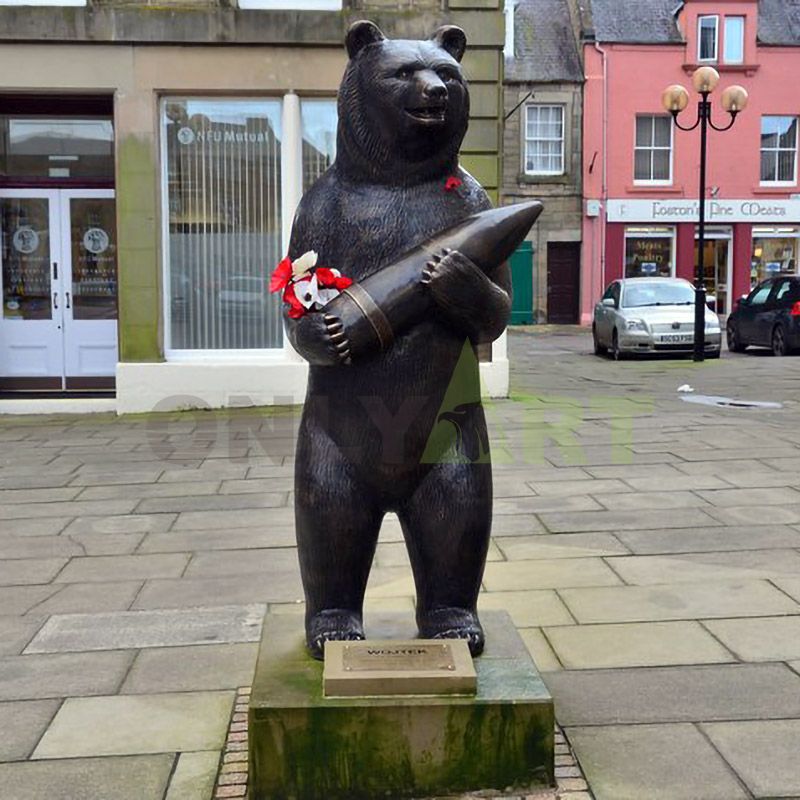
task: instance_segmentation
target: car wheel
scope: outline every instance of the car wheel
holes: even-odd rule
[[[788,354],[789,350],[784,331],[781,326],[777,326],[774,330],[772,336],[772,352],[777,357],[781,357]]]
[[[618,333],[615,327],[612,336],[612,342],[611,347],[610,354],[614,361],[618,361],[622,359],[622,354],[620,350],[619,345]]]
[[[600,344],[597,333],[596,327],[597,326],[593,325],[592,330],[593,338],[594,354],[599,356],[606,355],[608,348]]]
[[[739,353],[744,352],[747,346],[741,342],[738,332],[734,326],[728,325],[726,329],[727,346],[729,351]]]

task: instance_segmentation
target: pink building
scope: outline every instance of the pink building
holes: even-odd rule
[[[680,5],[674,0],[592,0],[591,13],[583,22],[585,70],[583,176],[584,195],[581,323],[591,324],[593,306],[611,279],[665,274],[692,280],[696,261],[696,230],[700,150],[698,130],[688,133],[676,129],[661,104],[662,90],[672,83],[686,85],[692,99],[679,119],[687,126],[696,120],[698,96],[691,87],[691,74],[699,65],[713,65],[722,77],[712,96],[714,123],[724,126],[730,119],[719,103],[723,88],[739,83],[749,91],[749,105],[728,132],[709,131],[707,185],[707,239],[703,261],[708,296],[716,299],[718,313],[730,314],[736,299],[765,277],[798,272],[800,233],[800,189],[798,185],[798,116],[800,112],[800,6],[780,0],[687,0]]]

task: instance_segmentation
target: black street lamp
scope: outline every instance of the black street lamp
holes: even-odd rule
[[[711,118],[711,104],[708,99],[720,80],[719,74],[713,67],[703,66],[694,71],[692,78],[693,87],[701,96],[698,106],[697,120],[690,126],[683,126],[678,121],[678,116],[689,104],[689,92],[682,86],[677,84],[669,86],[662,94],[662,102],[665,109],[671,113],[675,126],[684,131],[691,131],[700,126],[699,224],[698,229],[698,256],[696,265],[695,284],[694,355],[694,361],[703,361],[705,353],[705,316],[706,296],[704,278],[705,213],[707,145],[707,129],[709,125],[716,131],[726,131],[732,127],[738,114],[746,107],[748,96],[744,88],[735,84],[724,90],[721,98],[723,109],[730,114],[730,121],[723,127],[716,126]]]

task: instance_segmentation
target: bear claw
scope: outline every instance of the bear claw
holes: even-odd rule
[[[428,639],[466,639],[472,657],[480,655],[483,651],[485,643],[485,638],[483,630],[476,613],[467,609],[457,608],[441,608],[420,615],[418,619],[419,638]]]
[[[319,612],[307,622],[307,644],[310,654],[318,660],[324,660],[324,645],[326,641],[355,641],[364,639],[363,623],[359,613],[342,609],[332,609]]]

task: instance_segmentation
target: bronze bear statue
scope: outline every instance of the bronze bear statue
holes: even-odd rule
[[[367,341],[336,312],[338,298],[322,310],[285,321],[293,347],[310,362],[309,382],[296,450],[296,527],[301,573],[306,597],[306,640],[312,656],[322,658],[325,640],[364,638],[362,612],[365,590],[384,514],[395,511],[403,529],[417,591],[417,625],[421,638],[467,638],[473,656],[483,651],[484,635],[476,608],[491,533],[492,481],[490,460],[458,451],[468,443],[487,443],[477,360],[472,358],[465,381],[466,401],[458,406],[449,453],[438,459],[422,459],[463,350],[498,338],[506,327],[511,305],[510,273],[504,262],[488,274],[457,250],[433,254],[412,290],[430,299],[426,313],[392,332],[390,347]],[[354,22],[345,38],[349,59],[339,91],[336,161],[304,195],[294,219],[289,255],[292,260],[313,249],[323,264],[354,280],[353,298],[360,283],[379,273],[392,282],[391,265],[406,252],[491,205],[485,190],[458,163],[458,151],[467,129],[470,97],[460,64],[466,45],[465,33],[454,25],[440,28],[429,41],[388,40],[372,22]],[[378,334],[390,314],[361,293],[366,313]]]

